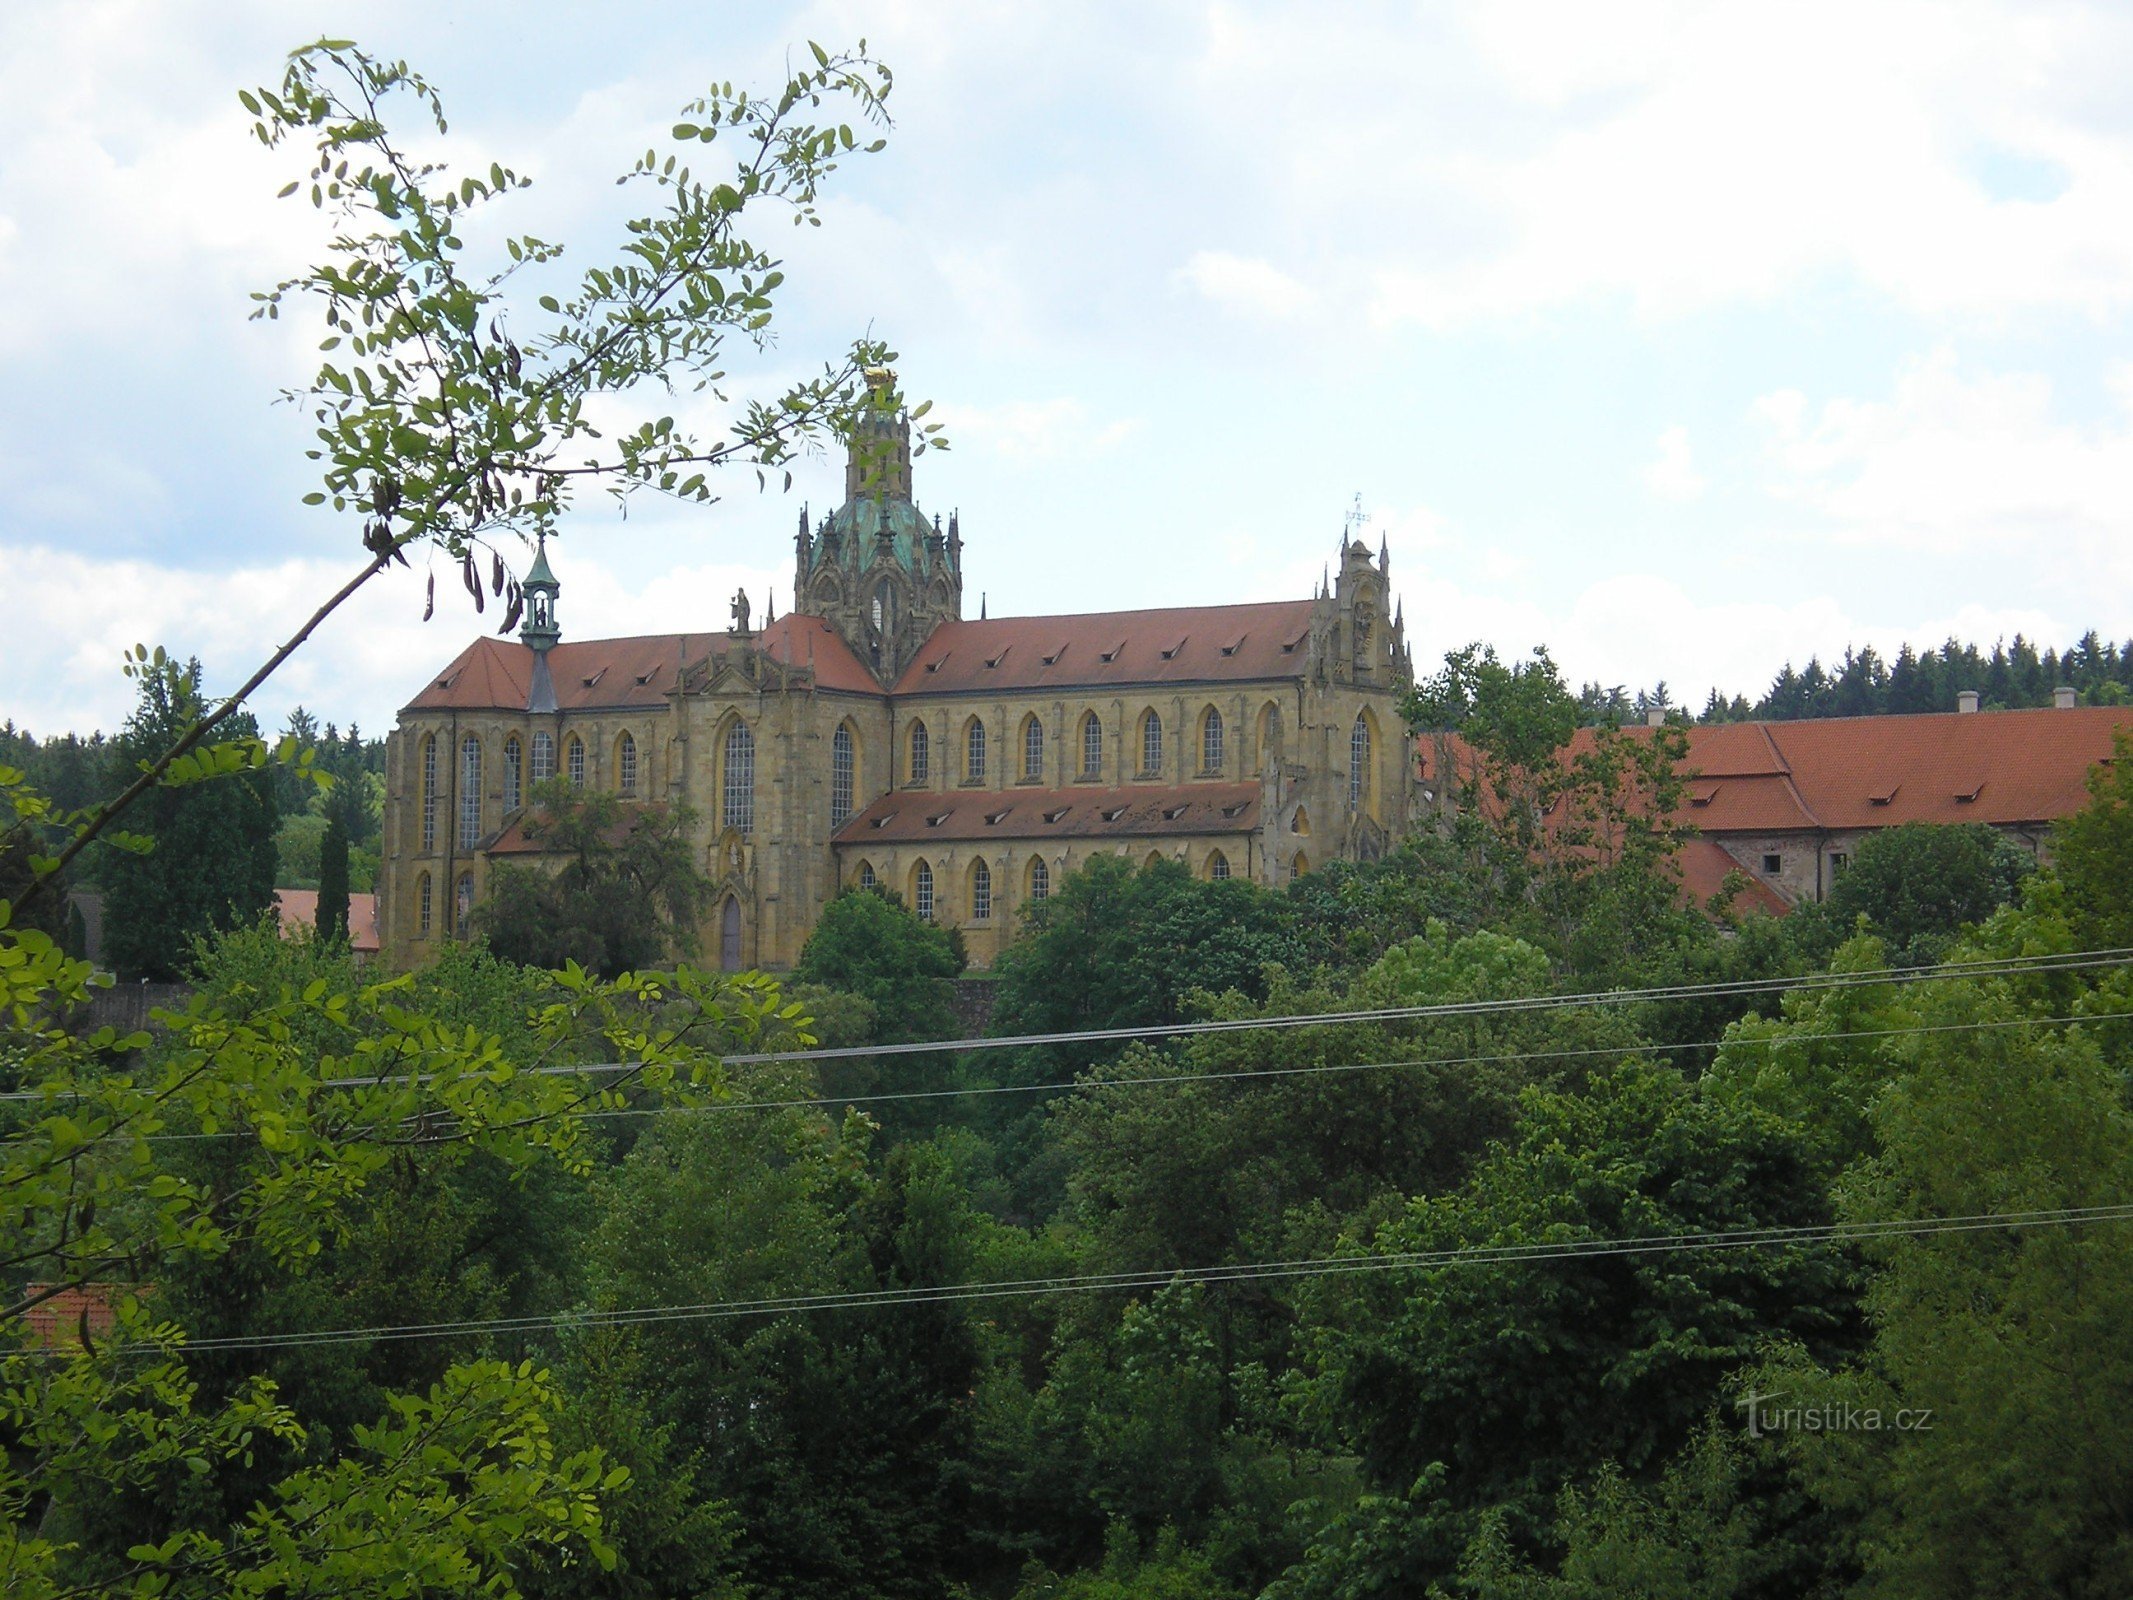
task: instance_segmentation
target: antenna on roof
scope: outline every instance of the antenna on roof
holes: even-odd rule
[[[981,590],[981,620],[987,620],[987,596],[985,592]]]

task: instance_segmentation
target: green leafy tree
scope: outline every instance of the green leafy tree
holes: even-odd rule
[[[804,945],[793,973],[795,981],[859,997],[873,1009],[872,1042],[901,1043],[954,1037],[958,1029],[953,980],[963,971],[964,958],[952,931],[916,917],[893,892],[873,888],[838,895],[825,908]]]
[[[1869,930],[1884,942],[1890,960],[1902,966],[1935,965],[1965,925],[1980,923],[2014,898],[2037,865],[2031,852],[1989,825],[1910,823],[1873,833],[1861,842],[1820,907],[1808,908],[1798,933],[1805,947],[1824,954],[1864,920]]]
[[[1334,1437],[1353,1442],[1379,1495],[1337,1520],[1283,1595],[1416,1591],[1449,1578],[1491,1512],[1524,1549],[1549,1536],[1559,1491],[1611,1461],[1639,1481],[1656,1476],[1721,1396],[1723,1382],[1773,1338],[1791,1336],[1826,1349],[1847,1331],[1845,1259],[1832,1247],[1805,1244],[1746,1252],[1598,1256],[1479,1267],[1455,1263],[1333,1280],[1310,1297],[1314,1372],[1299,1397]],[[1457,1192],[1417,1200],[1369,1241],[1376,1252],[1423,1252],[1544,1242],[1563,1244],[1810,1223],[1827,1218],[1827,1199],[1783,1121],[1749,1107],[1708,1099],[1670,1070],[1635,1060],[1597,1071],[1579,1091],[1529,1091],[1519,1128]]]
[[[317,935],[324,941],[344,945],[348,942],[350,925],[349,838],[338,814],[329,816],[321,850],[319,892],[316,910]]]
[[[1258,998],[1266,993],[1265,968],[1293,954],[1280,899],[1242,878],[1202,881],[1172,859],[1139,868],[1119,857],[1100,854],[1058,882],[1047,899],[1030,908],[1022,931],[998,959],[999,990],[995,1006],[995,1033],[1030,1033],[1141,1025],[1179,1020],[1188,993],[1236,991]]]
[[[266,768],[266,750],[255,742],[243,761],[247,770],[225,782],[152,790],[128,819],[133,829],[154,842],[153,850],[122,853],[106,865],[106,951],[121,977],[170,981],[182,975],[194,937],[257,920],[271,907],[276,882],[274,777]],[[152,762],[201,714],[200,665],[164,661],[140,664],[140,702],[115,747],[124,763]],[[242,739],[256,735],[248,715],[230,721],[230,730]]]
[[[500,956],[533,967],[558,967],[571,961],[605,976],[656,966],[671,956],[688,956],[699,948],[698,918],[713,896],[713,884],[696,865],[689,836],[694,814],[682,806],[639,806],[605,792],[577,789],[563,779],[535,787],[523,824],[525,836],[551,859],[532,866],[499,865],[492,869],[488,898],[475,912],[474,923]]]
[[[1869,1242],[1871,1348],[1849,1365],[1820,1367],[1798,1355],[1763,1363],[1752,1380],[1765,1408],[1848,1406],[1881,1419],[1879,1428],[1776,1432],[1816,1494],[1857,1521],[1866,1578],[1855,1592],[1872,1597],[2107,1596],[2133,1586],[2133,1545],[2116,1510],[2133,1492],[2133,1358],[2123,1332],[2133,1312],[2133,1236],[2122,1221],[2085,1226],[1936,1231]],[[1903,1067],[1869,1103],[1874,1150],[1838,1184],[1841,1214],[1858,1221],[1925,1219],[2117,1205],[2133,1190],[2133,1120],[2124,1101],[2124,1045],[2115,1025],[1946,1032],[1948,1026],[2062,1014],[2064,978],[2053,995],[2034,980],[1939,982],[1919,1004],[1926,1031],[1908,1042]],[[1989,930],[1988,948],[2051,948],[2050,920],[2013,913]],[[2126,1009],[2126,977],[2081,982],[2074,1009],[2113,1015]]]
[[[1686,736],[1676,724],[1628,730],[1608,721],[1580,732],[1581,707],[1545,650],[1507,667],[1492,649],[1474,645],[1448,655],[1443,670],[1411,691],[1404,708],[1410,727],[1433,743],[1429,764],[1440,832],[1465,856],[1464,874],[1484,922],[1538,943],[1562,966],[1590,978],[1627,982],[1665,977],[1679,963],[1681,946],[1699,937],[1698,918],[1681,903],[1679,848],[1690,829],[1682,819]]]
[[[2051,843],[2056,874],[2065,887],[2068,912],[2082,941],[2088,948],[2121,948],[2133,946],[2133,897],[2126,888],[2133,880],[2133,733],[2122,729],[2115,737],[2116,759],[2091,769],[2088,780],[2089,804],[2055,828]]]

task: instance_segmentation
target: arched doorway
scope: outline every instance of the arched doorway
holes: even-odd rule
[[[739,972],[742,968],[742,919],[741,908],[737,897],[729,895],[724,902],[721,917],[720,944],[720,969],[726,972]]]

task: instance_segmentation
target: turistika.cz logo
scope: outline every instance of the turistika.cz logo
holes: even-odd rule
[[[1766,1394],[1751,1391],[1739,1403],[1746,1414],[1747,1432],[1751,1438],[1778,1432],[1804,1432],[1917,1431],[1931,1431],[1934,1412],[1929,1408],[1904,1408],[1891,1411],[1844,1402],[1778,1406],[1790,1391],[1777,1391]]]

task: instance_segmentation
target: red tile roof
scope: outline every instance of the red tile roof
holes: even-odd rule
[[[1259,822],[1261,789],[1258,783],[1206,783],[1160,787],[976,790],[945,793],[917,790],[895,792],[878,799],[832,836],[836,844],[857,848],[872,842],[891,843],[1165,836],[1256,831]]]
[[[1766,882],[1747,872],[1716,840],[1695,835],[1684,840],[1678,859],[1683,881],[1683,895],[1697,908],[1705,905],[1725,888],[1725,881],[1732,873],[1741,873],[1744,884],[1729,905],[1735,914],[1754,912],[1783,916],[1791,910],[1789,902]]]
[[[880,694],[880,686],[841,638],[820,618],[788,613],[744,640],[730,633],[670,633],[618,639],[566,641],[551,649],[548,659],[558,710],[575,711],[662,707],[684,671],[744,643],[785,666],[813,669],[818,688]],[[534,651],[516,640],[477,638],[409,702],[404,710],[471,709],[525,710],[531,687]]]
[[[93,1283],[64,1288],[23,1314],[27,1342],[33,1346],[69,1348],[79,1347],[84,1326],[93,1339],[109,1332],[116,1324],[118,1302],[129,1290],[111,1285]],[[44,1283],[26,1284],[25,1295],[41,1294],[49,1287]]]
[[[377,925],[376,896],[370,893],[350,893],[349,922],[350,948],[357,953],[375,953],[380,947]],[[279,925],[285,937],[298,928],[316,929],[318,890],[276,889],[275,896]]]
[[[1009,691],[1063,687],[1218,682],[1301,676],[1314,602],[1300,601],[951,622],[938,627],[894,685],[897,694]]]
[[[2133,727],[2133,707],[2087,707],[1723,724],[1687,727],[1688,801],[1680,816],[1707,834],[1872,829],[1913,821],[2042,824],[2070,814],[2086,804],[2088,770],[2112,755],[2115,730]],[[1428,780],[1436,741],[1427,735],[1416,742],[1421,772]],[[1629,736],[1648,737],[1648,730],[1632,727]],[[1455,762],[1468,759],[1455,740]],[[1590,742],[1590,730],[1581,730],[1576,743]]]

